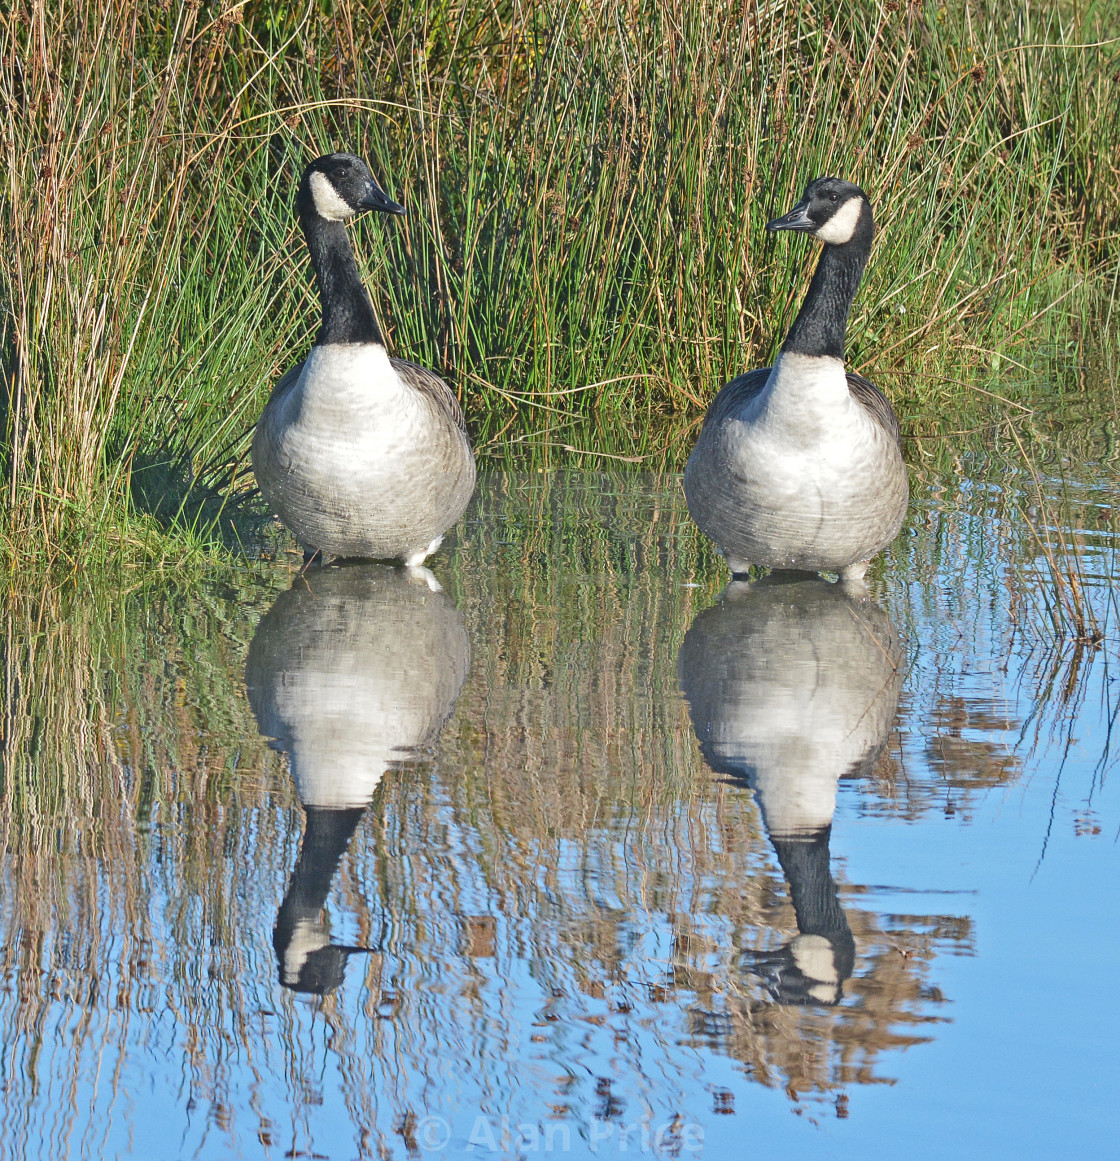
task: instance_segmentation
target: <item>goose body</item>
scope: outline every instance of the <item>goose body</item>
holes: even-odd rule
[[[363,950],[334,943],[325,906],[341,858],[386,771],[420,756],[436,739],[451,713],[470,666],[469,636],[461,615],[445,594],[425,581],[420,569],[396,569],[385,564],[357,563],[321,569],[310,579],[302,573],[260,621],[249,648],[245,676],[248,697],[260,729],[273,748],[288,754],[288,766],[306,817],[304,836],[272,936],[282,984],[296,990],[322,994],[340,985],[348,956]]]
[[[901,452],[899,424],[887,399],[869,381],[846,370],[843,359],[847,316],[870,251],[873,227],[870,203],[861,189],[835,178],[820,178],[810,184],[798,206],[767,228],[801,230],[825,242],[825,248],[803,305],[774,365],[742,375],[725,385],[711,405],[685,471],[684,484],[689,511],[702,531],[718,545],[734,575],[745,573],[751,564],[782,570],[837,571],[846,579],[862,578],[869,561],[895,538],[906,514],[909,484]]]
[[[899,633],[884,611],[860,593],[863,586],[830,584],[821,579],[774,574],[750,585],[733,579],[715,605],[696,615],[678,654],[678,675],[702,752],[710,768],[754,792],[765,827],[790,888],[798,933],[782,948],[751,953],[752,971],[763,976],[780,1003],[836,1004],[843,998],[843,981],[852,975],[856,947],[831,874],[829,846],[839,779],[867,776],[886,744],[896,715],[903,675],[904,648]]]
[[[469,637],[461,615],[443,591],[432,588],[416,570],[403,570],[375,562],[326,567],[311,580],[301,574],[259,622],[248,653],[245,683],[260,731],[289,756],[289,767],[303,806],[338,810],[367,807],[386,770],[413,757],[438,737],[469,671]]]
[[[415,566],[438,547],[444,532],[460,518],[473,492],[476,468],[459,406],[449,387],[436,374],[412,362],[389,357],[342,222],[366,209],[403,213],[377,186],[363,160],[348,154],[332,154],[312,162],[305,172],[296,201],[322,300],[323,324],[309,356],[279,379],[257,425],[252,450],[254,472],[264,498],[310,555],[400,560]]]

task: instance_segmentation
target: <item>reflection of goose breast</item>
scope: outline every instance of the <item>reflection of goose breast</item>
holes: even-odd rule
[[[321,569],[299,577],[260,621],[249,651],[246,678],[250,701],[262,733],[274,740],[274,747],[289,752],[291,771],[304,806],[337,807],[366,806],[387,766],[433,740],[453,706],[469,667],[469,640],[461,615],[442,591],[432,591],[422,579],[388,565],[367,564]]]
[[[896,711],[901,679],[899,636],[881,607],[820,579],[787,580],[777,577],[753,584],[732,582],[714,606],[697,615],[682,644],[678,661],[680,681],[705,758],[715,770],[746,780],[756,794],[771,836],[815,833],[832,822],[838,777],[867,769],[885,743]]]

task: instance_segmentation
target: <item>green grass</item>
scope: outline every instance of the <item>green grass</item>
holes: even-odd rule
[[[726,4],[644,0],[633,3],[457,4],[314,2],[309,6],[124,3],[80,6],[48,0],[0,17],[0,123],[5,178],[0,207],[0,336],[5,412],[0,551],[14,565],[45,558],[75,568],[95,544],[102,557],[150,562],[256,534],[246,515],[248,434],[275,377],[307,349],[318,313],[291,208],[293,186],[307,158],[337,147],[362,152],[409,217],[363,221],[352,232],[394,350],[443,371],[461,393],[477,443],[499,453],[518,437],[577,447],[563,431],[577,421],[608,454],[648,445],[667,417],[697,415],[726,377],[772,356],[809,278],[813,247],[765,235],[764,221],[793,204],[808,178],[829,171],[864,184],[875,204],[881,234],[850,328],[850,360],[885,383],[903,413],[941,404],[1012,360],[1026,364],[1097,329],[1099,302],[1110,328],[1120,242],[1120,103],[1115,98],[1120,20],[1111,4]]]

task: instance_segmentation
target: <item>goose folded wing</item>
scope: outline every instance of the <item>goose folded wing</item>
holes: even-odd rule
[[[407,385],[429,397],[440,411],[447,415],[461,431],[466,432],[465,422],[458,400],[447,384],[437,375],[429,369],[408,360],[393,357],[389,361]]]
[[[901,431],[898,419],[885,395],[867,379],[849,370],[846,375],[851,395],[871,416],[878,426],[889,434],[901,446]]]

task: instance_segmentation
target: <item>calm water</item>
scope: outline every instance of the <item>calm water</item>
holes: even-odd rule
[[[688,520],[676,475],[538,472],[486,475],[456,542],[433,562],[442,592],[392,569],[358,565],[295,577],[293,557],[246,567],[242,581],[9,599],[5,623],[0,1155],[13,1158],[615,1156],[959,1157],[1113,1155],[1120,1093],[1120,805],[1111,732],[1117,709],[1115,470],[1107,448],[1084,458],[1051,456],[1026,472],[1009,457],[916,456],[912,519],[861,595],[817,582],[723,586],[723,571]],[[1077,563],[1087,644],[1054,631],[1055,586],[1040,541]]]

